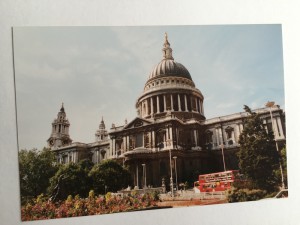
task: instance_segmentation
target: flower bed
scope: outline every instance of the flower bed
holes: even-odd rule
[[[54,203],[40,197],[39,197],[32,203],[21,207],[21,215],[22,221],[38,220],[59,218],[72,217],[104,214],[120,212],[139,210],[150,208],[157,206],[155,196],[148,194],[141,195],[133,194],[121,197],[122,196],[114,196],[109,193],[103,196],[94,197],[93,193],[90,193],[89,197],[85,199],[80,198],[76,195],[74,199],[70,195],[67,200]]]

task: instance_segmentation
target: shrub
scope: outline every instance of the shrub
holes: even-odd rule
[[[246,189],[248,188],[243,189],[239,189],[233,188],[227,192],[227,196],[228,202],[232,203],[233,202],[238,202],[253,201],[258,200],[264,198],[264,195],[265,197],[267,193],[265,190],[257,189]]]
[[[151,194],[140,195],[136,194],[135,196],[130,195],[122,197],[112,195],[111,193],[107,193],[105,197],[101,196],[95,197],[92,190],[88,198],[79,198],[78,194],[74,199],[70,194],[65,201],[53,202],[47,200],[41,196],[37,199],[31,204],[24,205],[21,209],[21,215],[22,221],[38,220],[47,219],[58,218],[71,217],[104,214],[144,209],[151,207],[156,206],[156,202]]]

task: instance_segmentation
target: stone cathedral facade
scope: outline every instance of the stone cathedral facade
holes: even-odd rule
[[[238,169],[238,164],[235,154],[239,147],[238,142],[239,136],[243,129],[243,123],[248,114],[244,112],[208,119],[204,116],[204,97],[200,90],[196,87],[188,70],[181,64],[175,61],[167,36],[166,35],[162,50],[163,57],[150,74],[144,86],[143,93],[136,100],[137,117],[130,122],[119,126],[113,125],[107,132],[103,118],[95,135],[95,142],[89,144],[73,142],[69,135],[69,128],[70,124],[66,117],[65,110],[63,104],[52,126],[52,132],[47,143],[56,154],[58,163],[78,162],[83,159],[89,159],[98,164],[105,159],[113,159],[129,167],[133,182],[131,186],[141,187],[145,184],[142,180],[144,169],[146,174],[146,184],[154,187],[161,186],[163,177],[168,185],[172,168],[173,174],[176,168],[178,183],[186,181],[197,174],[222,171],[226,165],[226,169]],[[253,110],[259,114],[268,131],[274,130],[275,138],[280,147],[285,143],[285,114],[279,106],[275,105],[271,108],[262,108]],[[222,148],[225,156],[225,165],[222,159]]]

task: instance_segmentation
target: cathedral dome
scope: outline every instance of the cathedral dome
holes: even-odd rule
[[[136,105],[137,112],[140,117],[147,119],[154,118],[159,119],[167,117],[169,115],[177,115],[178,117],[187,119],[194,118],[201,120],[205,119],[204,115],[203,104],[204,98],[200,90],[196,88],[189,72],[182,64],[175,62],[172,53],[172,49],[168,40],[167,34],[165,34],[165,39],[162,50],[163,54],[163,59],[154,68],[150,74],[144,87],[144,90],[137,100]]]
[[[174,59],[172,55],[172,48],[170,48],[170,44],[168,41],[167,34],[165,34],[165,40],[162,51],[163,51],[163,58],[161,62],[156,65],[150,74],[149,77],[148,81],[156,78],[169,76],[176,77],[186,78],[192,81],[192,80],[191,76],[189,72],[183,65],[179,63],[174,61]]]
[[[150,74],[149,76],[149,80],[153,78],[166,76],[170,76],[181,77],[186,78],[192,80],[191,76],[188,70],[181,64],[171,59],[163,59],[153,70]]]

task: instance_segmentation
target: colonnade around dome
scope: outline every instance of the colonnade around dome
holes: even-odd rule
[[[169,111],[174,112],[187,112],[200,113],[204,118],[203,100],[199,97],[192,94],[180,93],[167,93],[155,94],[142,98],[139,102],[137,108],[138,108],[139,116],[146,118],[154,117],[156,114],[165,113]]]

